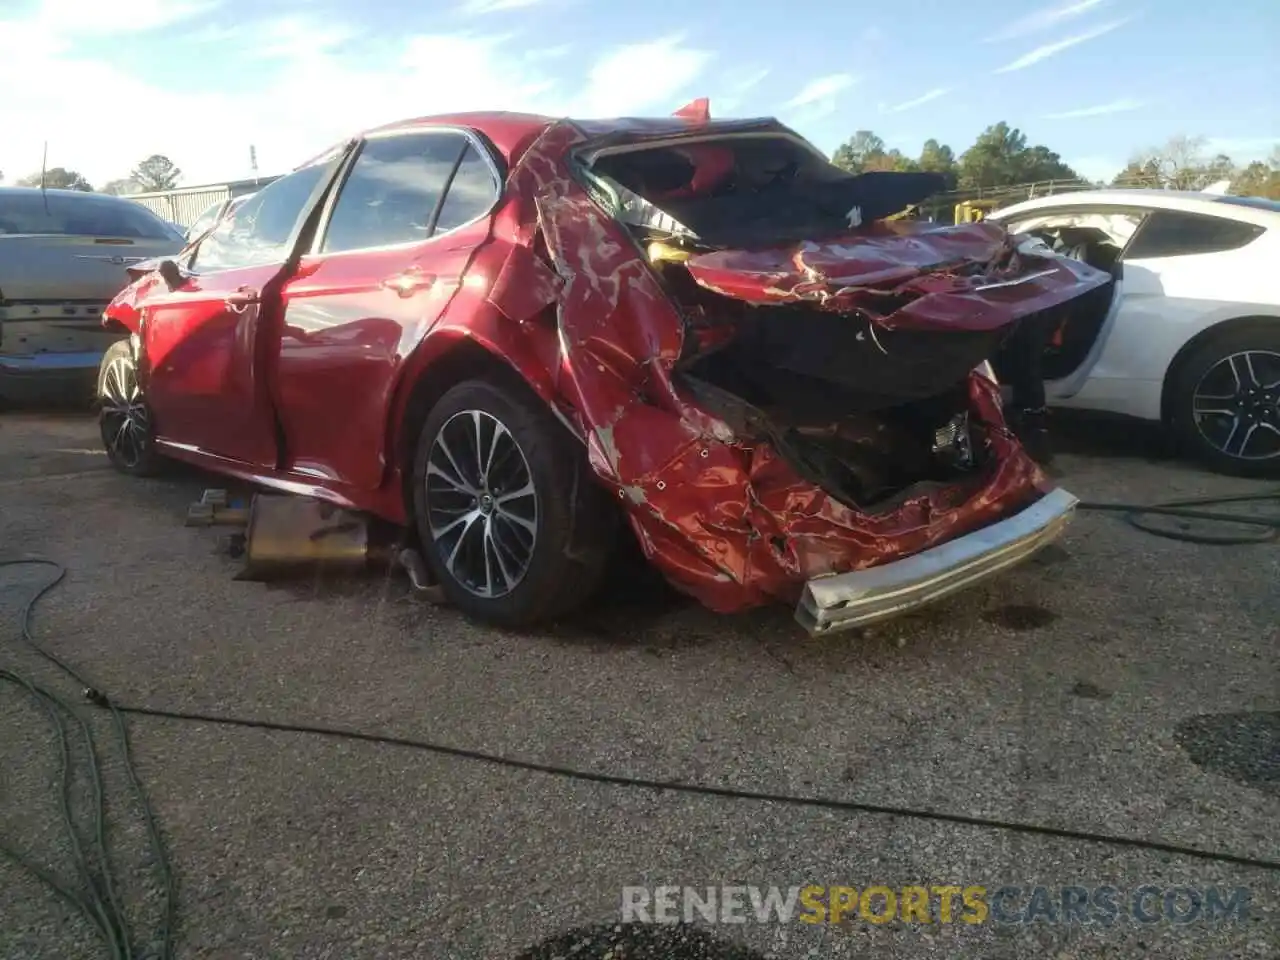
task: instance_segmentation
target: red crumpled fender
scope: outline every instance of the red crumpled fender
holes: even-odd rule
[[[1051,485],[1003,425],[996,385],[975,373],[969,382],[973,421],[989,436],[996,466],[967,495],[954,488],[922,492],[886,513],[870,514],[845,506],[802,478],[765,442],[736,435],[725,422],[691,401],[674,374],[687,335],[681,318],[625,230],[594,203],[570,174],[566,156],[585,137],[570,123],[558,123],[530,146],[509,174],[509,202],[495,220],[495,237],[535,247],[540,234],[560,285],[553,305],[561,349],[554,382],[585,428],[590,467],[621,504],[647,557],[677,586],[714,610],[729,612],[776,600],[795,602],[806,580],[824,574],[859,569],[907,556],[1000,519],[1047,491]],[[516,282],[490,293],[494,303],[515,323],[554,287],[540,283],[538,296]],[[525,263],[510,269],[537,273],[541,268]]]

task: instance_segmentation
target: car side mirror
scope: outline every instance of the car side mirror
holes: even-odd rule
[[[175,261],[168,259],[164,259],[156,269],[170,291],[176,290],[185,280],[184,274]]]

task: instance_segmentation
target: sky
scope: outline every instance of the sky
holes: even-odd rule
[[[99,187],[155,152],[172,158],[189,186],[251,176],[250,146],[264,175],[286,171],[356,131],[397,119],[470,109],[503,109],[582,117],[666,115],[697,96],[710,96],[712,116],[776,116],[829,152],[858,129],[869,129],[911,156],[932,136],[961,153],[984,127],[1003,119],[1058,153],[1086,177],[1109,178],[1136,152],[1179,134],[1208,137],[1210,147],[1240,162],[1265,157],[1280,140],[1280,3],[1275,0],[970,0],[856,0],[820,5],[761,0],[386,0],[134,0],[117,6],[102,0],[0,0],[0,170],[8,183],[40,169],[43,144],[48,141],[48,164],[77,170]]]

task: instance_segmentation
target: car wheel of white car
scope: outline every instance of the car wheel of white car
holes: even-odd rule
[[[111,464],[123,473],[136,476],[152,475],[158,468],[158,458],[154,450],[154,436],[151,412],[142,394],[138,379],[135,353],[130,342],[125,339],[112,345],[105,353],[100,365],[97,386],[97,400],[100,432],[105,451]]]
[[[582,449],[536,396],[508,385],[473,379],[451,388],[427,415],[419,437],[413,469],[414,515],[425,558],[451,603],[477,619],[507,628],[528,625],[568,613],[588,599],[600,583],[614,535],[616,513],[592,477]]]
[[[1219,472],[1252,477],[1280,475],[1280,329],[1251,329],[1218,336],[1198,348],[1181,367],[1172,388],[1173,425],[1188,451]]]

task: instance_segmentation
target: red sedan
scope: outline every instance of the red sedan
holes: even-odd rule
[[[629,529],[649,559],[679,588],[720,612],[785,601],[811,633],[864,624],[936,598],[1023,558],[1059,533],[1076,500],[1047,481],[1004,424],[997,385],[979,369],[1021,317],[1059,309],[1110,280],[1107,274],[1020,242],[992,223],[946,226],[885,218],[939,189],[932,174],[845,174],[798,134],[772,120],[713,121],[698,106],[666,119],[577,122],[499,112],[405,120],[356,137],[262,189],[177,259],[149,264],[105,312],[104,324],[131,335],[109,351],[100,374],[102,436],[112,463],[128,473],[149,473],[163,457],[367,512],[409,528],[449,600],[475,618],[512,627],[562,615],[592,594],[615,540]]]

